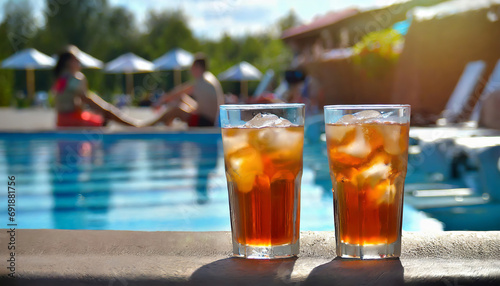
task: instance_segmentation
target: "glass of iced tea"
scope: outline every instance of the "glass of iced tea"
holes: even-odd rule
[[[304,104],[250,104],[248,105],[221,105],[220,110],[225,165],[228,188],[233,246],[234,255],[240,257],[270,259],[296,256],[299,251],[300,192],[303,159],[304,121]]]
[[[401,250],[401,235],[404,185],[407,167],[410,112],[410,105],[332,105],[325,107],[326,138],[331,177],[333,186],[336,245],[337,256],[348,258],[373,259],[399,257]]]

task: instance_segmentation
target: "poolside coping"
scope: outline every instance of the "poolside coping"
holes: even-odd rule
[[[394,285],[500,285],[500,232],[442,232],[428,233],[404,232],[401,259],[363,261],[335,259],[334,232],[301,232],[301,252],[299,258],[266,261],[231,258],[231,232],[156,232],[80,230],[16,230],[16,268],[15,278],[7,278],[6,259],[10,252],[7,248],[8,234],[5,228],[0,231],[1,252],[0,285],[200,285]]]

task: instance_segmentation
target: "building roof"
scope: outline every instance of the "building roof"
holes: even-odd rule
[[[311,23],[291,28],[284,31],[281,38],[284,39],[290,38],[299,35],[303,35],[331,25],[336,23],[360,13],[360,10],[356,8],[351,8],[336,12],[330,12],[323,16],[321,16],[312,21]]]
[[[413,14],[416,20],[420,21],[427,20],[443,18],[445,17],[477,10],[487,9],[500,4],[500,0],[476,0],[472,1],[468,0],[456,0],[452,1],[446,2],[434,6],[428,7],[417,7],[413,10]],[[494,9],[489,17],[495,17]]]
[[[398,0],[387,6],[379,6],[366,9],[350,8],[340,11],[334,12],[330,12],[313,20],[311,23],[295,27],[285,30],[282,34],[281,38],[285,40],[295,38],[307,37],[315,34],[324,28],[332,26],[350,18],[360,18],[373,17],[372,15],[388,9],[395,8],[389,12],[394,15],[398,13],[398,17],[391,17],[395,22],[405,20],[407,11],[408,11],[416,7],[423,7],[420,14],[428,14],[430,10],[433,13],[439,13],[442,9],[437,9],[438,12],[433,12],[435,11],[433,7],[427,9],[428,6],[433,6],[442,2],[446,2],[451,0]],[[498,2],[499,0],[456,0],[450,2],[460,2],[461,5],[454,3],[455,6],[464,6],[471,7],[482,6]],[[443,9],[447,9],[447,5],[443,4],[438,6],[443,6]],[[467,4],[466,2],[472,2]]]

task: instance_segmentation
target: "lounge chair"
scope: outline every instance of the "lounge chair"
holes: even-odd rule
[[[498,61],[495,68],[492,73],[481,95],[475,105],[470,117],[470,121],[477,123],[479,122],[482,105],[485,98],[490,94],[496,91],[500,90],[500,60],[498,60]]]
[[[255,98],[259,96],[268,89],[271,84],[273,79],[274,79],[275,72],[271,69],[270,69],[268,70],[267,70],[259,84],[256,89],[253,96]]]
[[[429,199],[408,196],[409,201],[418,208],[425,205],[429,207],[433,204],[439,205],[443,207],[457,205],[476,205],[485,203],[482,193],[487,193],[494,197],[500,197],[498,182],[491,173],[495,171],[498,179],[498,168],[493,167],[498,161],[500,155],[491,153],[500,151],[484,151],[484,153],[477,151],[479,147],[474,148],[462,142],[474,141],[482,148],[486,148],[496,138],[500,138],[500,132],[490,129],[465,128],[455,125],[448,125],[443,127],[421,128],[412,128],[410,135],[418,145],[412,147],[415,152],[409,159],[409,169],[416,173],[421,177],[431,181],[435,179],[435,183],[419,184],[418,188],[424,191],[431,189],[448,189],[442,196],[436,196],[425,202]],[[447,105],[446,112],[443,113],[446,122],[456,122],[465,111],[470,98],[473,94],[484,70],[484,63],[481,61],[468,64],[456,88]],[[500,88],[500,60],[490,77],[469,119],[474,123],[468,126],[477,126],[481,107],[481,101],[490,93]],[[468,192],[468,195],[456,195],[460,199],[455,201],[454,191],[449,189],[455,189],[461,192]],[[417,186],[410,186],[410,190]],[[483,154],[489,154],[489,158]]]
[[[483,61],[479,60],[467,64],[451,96],[446,105],[445,109],[442,114],[444,120],[447,124],[452,123],[456,123],[460,120],[460,116],[466,111],[468,103],[476,90],[484,73],[487,64]]]
[[[450,123],[457,122],[460,117],[466,110],[470,101],[471,96],[473,96],[483,74],[486,64],[482,61],[477,61],[467,64],[457,85],[447,104],[441,122],[446,122],[445,126],[428,128],[412,128],[410,135],[414,141],[419,142],[420,149],[429,151],[425,155],[427,160],[422,165],[424,172],[433,173],[440,171],[444,174],[445,178],[449,178],[452,174],[451,166],[452,162],[459,152],[453,148],[455,138],[464,138],[474,136],[483,136],[500,135],[500,132],[487,129],[476,129],[479,119],[482,102],[490,93],[500,89],[500,60],[499,60],[470,116],[470,121],[466,122],[466,126],[451,125]],[[467,128],[467,126],[475,128]]]
[[[458,122],[463,114],[467,111],[470,100],[477,88],[483,75],[486,66],[485,62],[480,60],[468,63],[465,68],[455,88],[446,105],[445,109],[441,115],[441,119],[437,120],[438,129],[434,126],[430,128],[428,127],[416,127],[411,129],[410,137],[418,141],[424,138],[432,138],[433,140],[460,137],[467,137],[478,132],[484,135],[482,131],[473,129],[467,127],[477,127],[477,119],[475,124],[467,124],[464,126],[453,124]],[[490,85],[490,82],[497,78],[492,75],[487,85]],[[484,98],[482,94],[480,98]]]

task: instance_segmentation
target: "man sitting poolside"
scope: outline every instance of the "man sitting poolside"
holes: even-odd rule
[[[189,126],[214,126],[219,110],[219,105],[224,104],[224,98],[221,86],[218,80],[212,73],[208,71],[207,61],[204,55],[199,53],[195,57],[195,59],[190,69],[191,73],[195,79],[194,82],[181,85],[175,88],[170,92],[162,95],[155,104],[155,108],[173,101],[178,100],[177,106],[162,112],[157,119],[150,124],[150,126],[162,121],[165,125],[170,125],[175,118],[179,118],[188,123]]]

